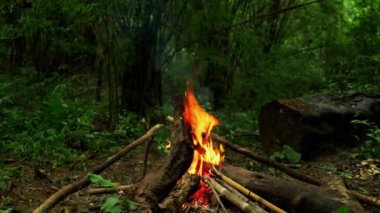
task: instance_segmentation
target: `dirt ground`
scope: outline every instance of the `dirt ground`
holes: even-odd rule
[[[22,172],[18,175],[13,177],[9,180],[7,189],[1,192],[1,203],[7,207],[15,210],[15,212],[30,212],[54,192],[63,186],[72,182],[83,176],[86,170],[103,162],[111,153],[104,153],[87,162],[86,168],[59,168],[47,170],[43,170],[17,161],[7,163],[11,166],[22,167]],[[307,174],[322,180],[330,175],[342,177],[346,184],[347,188],[355,190],[364,194],[380,197],[380,162],[363,161],[357,160],[353,154],[357,150],[351,149],[349,150],[332,151],[331,153],[326,153],[318,158],[311,161],[301,163],[296,168]],[[125,184],[137,183],[142,178],[144,150],[142,146],[135,150],[103,172],[102,176],[116,183]],[[64,207],[74,207],[80,211],[80,209],[89,209],[101,206],[107,195],[89,195],[86,188],[70,196],[54,208],[51,212],[62,212]],[[227,149],[226,163],[244,167],[249,169],[261,171],[275,175],[281,175],[281,173],[265,166],[257,163],[239,154]],[[154,168],[158,168],[164,162],[164,156],[154,151],[150,152],[148,166],[148,172]],[[362,204],[366,211],[371,212],[380,212],[380,208],[373,207],[366,204]],[[261,149],[256,147],[251,149],[257,153],[262,153]],[[93,211],[94,212],[99,212],[99,208]]]

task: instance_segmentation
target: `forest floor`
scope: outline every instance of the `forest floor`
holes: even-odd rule
[[[60,167],[53,169],[39,168],[28,165],[28,163],[9,160],[7,165],[11,166],[21,168],[21,172],[9,179],[6,190],[2,191],[0,204],[4,207],[13,209],[20,212],[29,212],[35,208],[49,196],[58,189],[65,185],[75,181],[83,175],[86,170],[94,166],[102,163],[111,153],[96,154],[93,159],[88,160],[85,167],[81,168]],[[296,166],[298,170],[317,178],[323,180],[332,175],[338,176],[343,178],[348,188],[355,190],[367,195],[380,196],[380,162],[374,163],[357,160],[352,154],[358,152],[354,148],[326,153],[318,158],[310,161],[304,162]],[[125,184],[129,184],[139,182],[142,177],[144,152],[143,147],[139,147],[103,172],[102,176],[116,183]],[[83,210],[100,207],[108,195],[89,195],[86,188],[70,196],[54,208],[53,212],[61,212],[63,208],[68,206],[72,208]],[[284,175],[279,172],[257,163],[248,158],[227,149],[226,152],[226,163],[235,165],[258,171],[269,173],[272,175]],[[164,155],[158,153],[153,150],[149,155],[148,172],[152,169],[157,168],[164,162]],[[380,212],[380,208],[370,206],[363,204],[364,208],[369,212]],[[258,154],[263,154],[261,149],[256,146],[251,149]],[[98,208],[94,212],[99,212]]]

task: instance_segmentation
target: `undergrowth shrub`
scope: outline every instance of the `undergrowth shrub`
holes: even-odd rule
[[[367,131],[364,138],[363,138],[365,141],[363,146],[362,146],[358,155],[358,158],[363,159],[367,159],[372,158],[379,159],[380,157],[380,127],[369,121],[365,120],[353,120],[352,123],[358,125],[364,125],[367,129]]]
[[[218,134],[227,138],[231,140],[235,143],[246,145],[255,145],[257,142],[258,127],[257,122],[258,115],[257,111],[253,110],[243,112],[230,110],[230,111],[224,110],[226,111],[215,112],[215,116],[219,119],[220,125],[216,127],[214,131]]]
[[[86,76],[77,75],[64,79],[54,76],[50,78],[41,78],[30,69],[18,75],[0,75],[0,116],[4,119],[0,120],[0,155],[15,155],[24,160],[36,163],[49,164],[55,166],[76,162],[84,160],[83,153],[90,150],[97,151],[110,149],[111,147],[124,144],[129,139],[138,137],[144,130],[137,116],[131,113],[120,114],[120,122],[118,127],[114,132],[110,132],[105,129],[97,131],[93,127],[93,121],[97,116],[105,117],[107,107],[105,102],[95,103],[93,96],[76,96],[83,93],[87,94],[92,89],[85,85],[81,86],[78,82],[85,82]]]

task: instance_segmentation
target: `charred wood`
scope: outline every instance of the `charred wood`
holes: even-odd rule
[[[156,171],[148,173],[143,179],[137,188],[134,193],[134,199],[138,202],[146,206],[148,211],[153,211],[155,212],[159,210],[158,204],[163,201],[164,198],[168,196],[170,192],[175,186],[178,180],[180,180],[190,166],[193,156],[193,151],[192,144],[189,138],[190,133],[188,127],[184,125],[181,118],[183,110],[183,101],[179,98],[176,102],[173,129],[170,137],[171,145],[171,150],[163,166],[162,166]]]

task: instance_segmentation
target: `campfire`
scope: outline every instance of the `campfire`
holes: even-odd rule
[[[223,164],[224,156],[224,150],[222,145],[218,146],[214,145],[213,141],[211,137],[211,132],[214,126],[218,125],[219,121],[213,116],[205,111],[199,104],[196,99],[192,89],[188,89],[185,100],[185,107],[183,115],[184,122],[191,128],[191,136],[194,148],[193,160],[187,172],[205,178],[211,178],[213,175],[212,169],[219,168]],[[206,206],[209,204],[211,188],[200,178],[200,187],[191,197],[193,200],[192,204]]]
[[[172,127],[170,138],[170,152],[163,165],[158,165],[156,170],[143,175],[143,179],[138,183],[111,188],[89,190],[89,194],[124,192],[129,198],[141,204],[141,208],[151,212],[201,212],[269,212],[283,213],[285,209],[290,212],[332,212],[347,204],[353,212],[362,212],[362,207],[352,197],[371,204],[380,206],[380,200],[341,187],[335,188],[321,181],[301,173],[284,165],[256,155],[248,149],[234,144],[219,136],[212,133],[213,128],[219,124],[219,120],[204,110],[200,105],[195,97],[194,90],[190,87],[187,91],[184,98],[179,97],[176,101],[174,116],[169,119]],[[224,164],[225,151],[223,145],[258,162],[272,167],[288,175],[286,179],[248,170],[242,168]],[[127,154],[131,149],[146,143],[146,156],[145,161],[147,161],[148,151],[152,138],[163,125],[157,124],[139,138],[109,158],[102,164],[87,172],[98,174]],[[45,212],[69,195],[90,184],[88,178],[85,176],[77,181],[60,189],[42,203],[34,212]]]
[[[212,132],[213,128],[219,124],[218,119],[204,110],[198,102],[195,96],[193,88],[191,86],[187,91],[185,96],[183,114],[183,122],[190,136],[191,145],[193,152],[191,163],[185,175],[180,178],[170,195],[162,202],[161,208],[166,209],[173,207],[172,211],[177,211],[176,206],[181,206],[181,211],[187,211],[191,209],[196,212],[201,211],[209,211],[220,208],[225,212],[227,212],[226,208],[223,203],[221,197],[227,200],[236,206],[244,212],[267,212],[263,209],[254,203],[248,198],[259,201],[269,209],[275,212],[286,212],[255,194],[221,173],[221,168],[224,161],[224,148],[222,144],[217,144],[213,142]]]

